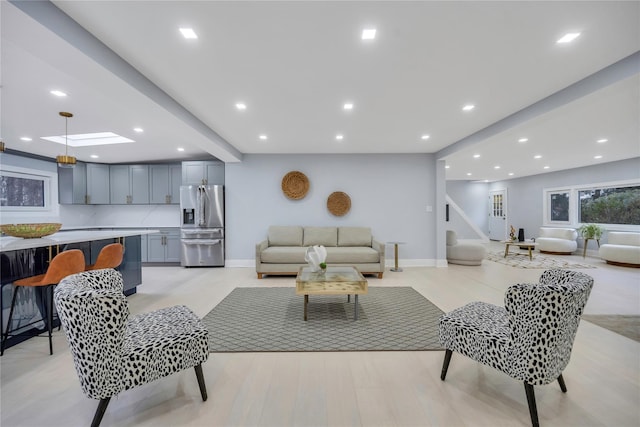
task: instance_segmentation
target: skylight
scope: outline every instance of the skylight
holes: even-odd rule
[[[121,136],[112,132],[101,132],[97,133],[68,135],[65,140],[65,135],[41,137],[41,139],[65,145],[66,141],[68,141],[68,145],[74,147],[82,147],[100,145],[107,145],[136,142],[134,140]]]

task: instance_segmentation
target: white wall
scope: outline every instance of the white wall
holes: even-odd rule
[[[269,225],[368,226],[377,240],[384,242],[394,240],[407,242],[400,249],[400,256],[406,264],[432,265],[436,256],[435,235],[435,159],[430,154],[416,154],[378,155],[374,154],[322,155],[271,154],[267,155],[246,154],[241,163],[226,163],[226,245],[228,265],[254,265],[256,243],[266,238]],[[310,180],[310,190],[303,200],[290,200],[282,193],[281,182],[284,175],[293,170],[302,171]],[[328,212],[326,205],[327,198],[333,191],[343,191],[351,197],[351,211],[343,217],[337,217]],[[392,258],[391,247],[387,246],[387,258]],[[426,213],[427,206],[432,206],[433,212]]]
[[[488,216],[489,208],[488,183],[482,183],[456,180],[446,182],[447,195],[460,207],[470,221],[486,235],[488,234]],[[454,209],[450,207],[450,220],[447,225],[448,229],[456,231],[458,238],[471,239],[478,239],[480,236],[463,219]]]

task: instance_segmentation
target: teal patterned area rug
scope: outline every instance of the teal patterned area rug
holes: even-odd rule
[[[438,321],[442,311],[411,287],[369,287],[368,294],[359,296],[359,319],[354,321],[354,298],[347,302],[347,296],[310,296],[308,307],[308,321],[303,320],[304,296],[296,295],[294,287],[236,288],[210,312],[202,319],[209,331],[210,352],[294,352],[317,351],[381,351],[442,350],[438,340]]]

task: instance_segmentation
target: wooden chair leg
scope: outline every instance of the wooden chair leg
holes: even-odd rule
[[[534,427],[539,427],[539,423],[534,390],[534,386],[524,382],[524,385],[528,403],[532,425]]]
[[[110,401],[110,396],[109,398],[105,398],[101,399],[98,406],[91,424],[91,427],[98,427],[100,424],[107,407]]]
[[[201,365],[198,365],[194,367],[196,374],[203,402],[204,401],[206,401],[208,397],[207,394],[206,387],[203,374],[202,367]]]
[[[558,377],[558,382],[562,391],[562,392],[566,393],[567,391],[567,390],[562,374]]]
[[[448,369],[449,364],[452,356],[452,350],[446,349],[445,355],[442,368],[441,375],[441,380],[443,381],[445,380]]]

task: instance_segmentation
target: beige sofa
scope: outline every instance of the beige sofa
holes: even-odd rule
[[[578,235],[576,230],[572,228],[553,228],[541,227],[540,230],[539,236],[536,240],[537,246],[540,252],[544,253],[559,254],[570,254],[577,250],[577,239]]]
[[[353,265],[363,274],[376,274],[378,278],[382,278],[385,266],[385,246],[373,238],[370,227],[314,227],[292,226],[270,226],[268,232],[267,239],[257,244],[255,257],[257,275],[260,280],[265,274],[282,275],[296,275],[301,266],[308,265],[304,258],[307,247],[314,245],[323,245],[327,251],[327,265]]]
[[[640,267],[640,233],[630,232],[607,232],[608,243],[601,245],[599,251],[599,256],[609,264],[627,266]]]

